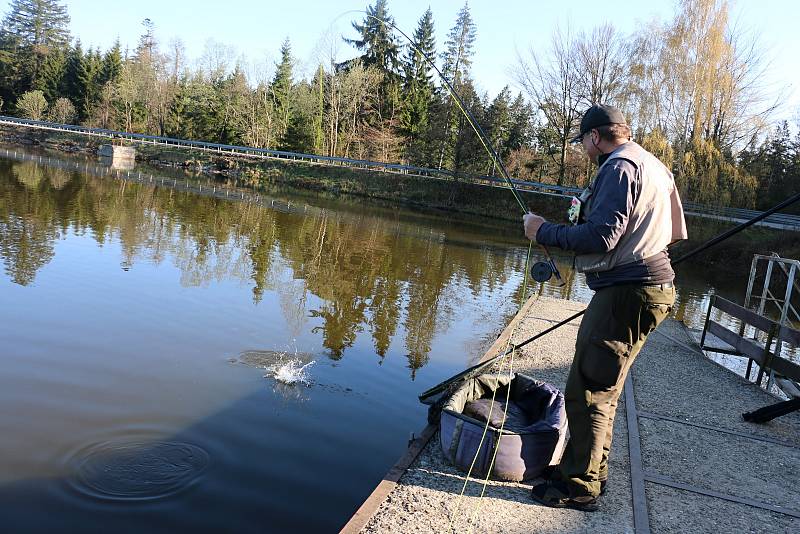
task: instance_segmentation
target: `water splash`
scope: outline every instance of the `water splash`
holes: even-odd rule
[[[240,363],[266,370],[265,378],[271,378],[282,385],[292,386],[299,383],[308,387],[312,386],[312,380],[308,370],[315,362],[311,353],[299,352],[296,348],[283,351],[255,350],[244,351],[236,358],[230,358],[231,363]]]
[[[288,385],[301,384],[310,387],[311,383],[311,379],[308,370],[315,362],[314,360],[304,363],[300,360],[295,358],[289,358],[288,360],[276,363],[267,368],[268,373],[263,376],[273,378],[278,381]]]

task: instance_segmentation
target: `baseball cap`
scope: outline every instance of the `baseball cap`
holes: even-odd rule
[[[581,141],[583,136],[592,129],[609,124],[627,124],[624,116],[621,111],[611,106],[602,104],[594,104],[583,115],[580,125],[580,132],[570,140],[570,143],[576,143]]]

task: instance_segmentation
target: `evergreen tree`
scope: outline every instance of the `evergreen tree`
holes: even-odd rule
[[[506,143],[504,154],[507,154],[513,151],[532,146],[535,133],[533,128],[534,114],[533,107],[525,101],[521,92],[516,96],[509,109],[511,117],[511,122],[510,129]]]
[[[20,59],[20,54],[21,42],[19,37],[6,31],[0,31],[0,97],[6,102],[13,102],[19,94],[23,93],[22,84],[22,67]]]
[[[324,150],[324,133],[323,129],[325,113],[325,92],[326,74],[321,63],[312,81],[312,86],[314,93],[315,108],[313,118],[313,152],[317,154],[322,154]]]
[[[67,57],[62,86],[62,94],[71,100],[78,112],[80,121],[85,119],[84,110],[84,105],[87,93],[87,87],[91,82],[91,75],[87,63],[86,57],[83,52],[80,40],[78,40],[69,52]]]
[[[67,63],[67,57],[63,50],[55,50],[47,55],[42,65],[39,76],[33,87],[42,91],[48,101],[55,101],[62,93],[62,82],[65,75]]]
[[[285,149],[293,151],[306,153],[314,150],[315,138],[317,134],[315,120],[317,112],[317,96],[313,87],[306,82],[302,82],[293,89],[293,119],[290,123],[282,142]]]
[[[391,120],[394,116],[400,100],[399,52],[400,48],[397,38],[391,28],[395,21],[388,11],[387,0],[376,0],[375,6],[367,6],[367,14],[362,23],[353,22],[352,26],[360,35],[358,39],[343,39],[349,44],[364,52],[358,59],[364,68],[374,67],[381,73],[380,94],[377,100],[377,116],[379,120]],[[356,60],[352,60],[344,66],[349,67]]]
[[[510,94],[509,86],[505,86],[488,107],[487,112],[487,126],[486,131],[493,148],[502,156],[507,153],[506,149],[512,125]]]
[[[360,38],[354,39],[343,39],[349,44],[353,45],[360,51],[365,52],[360,58],[362,64],[365,68],[375,66],[387,76],[397,75],[398,67],[399,44],[389,25],[394,23],[394,19],[389,14],[387,6],[387,0],[377,0],[374,6],[367,6],[367,15],[362,23],[353,22],[352,26],[360,34]]]
[[[458,91],[459,85],[469,78],[472,61],[475,52],[474,47],[477,34],[476,26],[470,14],[468,3],[465,3],[457,16],[456,23],[450,31],[445,44],[446,49],[442,55],[443,63],[443,74]]]
[[[274,106],[277,115],[278,127],[277,137],[283,141],[283,138],[286,134],[291,124],[292,116],[293,58],[291,54],[291,45],[287,36],[281,47],[281,60],[276,66],[277,68],[276,73],[271,85],[271,92]]]
[[[122,66],[122,60],[120,44],[119,40],[116,40],[112,48],[104,54],[98,80],[99,85],[102,86],[109,82],[115,82],[118,78],[121,72]]]
[[[492,147],[502,159],[508,155],[508,141],[511,133],[512,125],[512,119],[510,107],[510,90],[506,85],[487,108],[486,113],[486,132]],[[496,162],[490,160],[486,170],[486,174],[492,174],[497,171]]]
[[[435,88],[431,73],[432,67],[426,57],[432,60],[435,56],[435,45],[433,16],[429,7],[420,20],[413,36],[414,46],[408,48],[403,64],[405,75],[403,87],[403,107],[400,118],[401,130],[408,139],[409,149],[415,162],[420,159],[416,153],[425,151],[423,144],[423,136],[427,133]]]
[[[99,49],[95,49],[88,52],[84,60],[84,72],[82,73],[84,90],[83,100],[78,108],[78,111],[82,119],[87,118],[95,102],[99,99],[102,86],[101,79],[101,74],[103,62]]]
[[[463,113],[459,112],[454,115],[454,134],[453,159],[452,166],[453,170],[461,172],[485,172],[486,168],[485,163],[489,157],[478,136]],[[479,97],[471,80],[467,79],[461,86],[460,95],[465,105],[479,125],[486,131],[487,127],[486,109],[488,106]]]
[[[246,101],[249,91],[246,78],[240,65],[237,65],[231,74],[219,84],[217,101],[218,117],[216,121],[217,131],[214,142],[229,144],[243,144],[245,130],[244,111],[246,107]]]
[[[137,61],[142,62],[151,63],[154,59],[156,52],[156,41],[155,37],[154,24],[149,18],[145,18],[142,22],[144,29],[144,33],[141,35],[134,55]]]
[[[793,192],[791,188],[792,181],[793,160],[797,158],[787,121],[783,121],[764,142],[757,152],[753,162],[747,167],[747,171],[759,177],[759,190],[758,195],[760,207],[766,207],[774,205],[784,199]]]
[[[462,98],[466,100],[463,93],[465,89],[471,89],[470,72],[477,30],[470,13],[468,5],[466,2],[459,12],[455,24],[448,34],[445,44],[446,48],[442,55],[444,76]],[[439,158],[438,167],[441,168],[453,165],[457,159],[454,154],[455,145],[463,135],[463,125],[468,126],[462,118],[459,111],[454,109],[452,95],[448,95],[443,122],[444,131],[440,138]]]
[[[10,61],[18,63],[19,67],[13,71],[22,78],[17,81],[21,85],[15,89],[25,90],[37,84],[44,63],[48,55],[66,47],[69,41],[69,17],[66,6],[55,0],[11,0],[8,13],[3,20],[2,33],[14,36],[10,41],[11,48],[4,48],[5,52],[14,54]]]

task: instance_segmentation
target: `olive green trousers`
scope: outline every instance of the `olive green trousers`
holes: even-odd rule
[[[671,284],[657,286],[623,285],[598,289],[588,306],[577,335],[575,354],[566,384],[565,399],[570,437],[560,464],[560,476],[568,484],[571,496],[597,496],[600,492],[600,482],[608,478],[608,465],[616,407],[629,369],[648,336],[670,313],[674,303],[675,291]]]

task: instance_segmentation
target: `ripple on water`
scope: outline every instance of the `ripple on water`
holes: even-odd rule
[[[83,494],[100,499],[120,501],[136,501],[161,499],[177,493],[197,483],[209,464],[209,456],[205,450],[193,444],[175,441],[134,440],[105,441],[92,444],[78,451],[68,460],[73,474],[68,480],[71,487]]]

